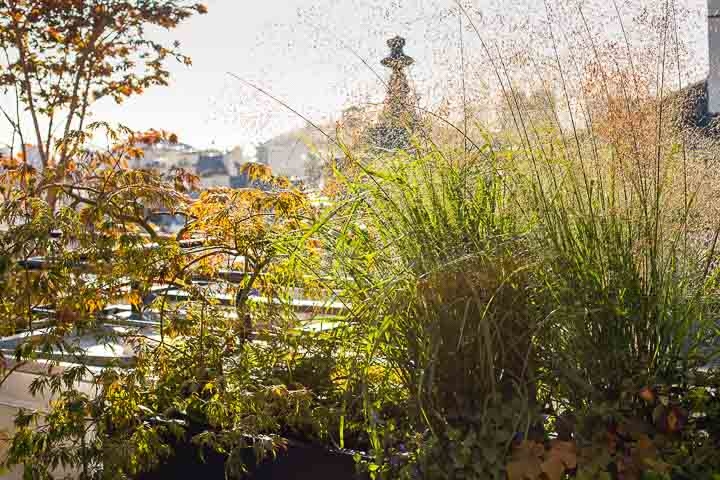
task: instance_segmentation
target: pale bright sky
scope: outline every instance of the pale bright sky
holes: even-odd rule
[[[384,69],[377,63],[387,51],[385,40],[396,33],[404,34],[413,27],[411,23],[392,28],[392,17],[408,23],[407,14],[394,14],[399,2],[395,0],[364,1],[344,0],[335,1],[281,0],[206,0],[208,15],[195,17],[169,35],[182,41],[183,51],[193,58],[193,67],[172,65],[173,79],[170,88],[154,88],[120,106],[107,102],[95,110],[97,118],[110,117],[135,129],[156,128],[177,132],[182,141],[205,148],[214,142],[220,147],[251,143],[303,124],[296,116],[225,73],[232,72],[262,87],[315,120],[323,120],[358,100],[382,101],[383,90],[373,73],[340,44],[346,42],[362,52],[379,72]],[[411,2],[415,4],[409,13],[418,17],[425,7],[435,7],[439,2]],[[418,52],[417,42],[422,38],[414,38],[408,48],[413,55]],[[343,41],[334,37],[342,34]],[[368,26],[371,20],[378,24]]]
[[[170,64],[173,79],[169,88],[155,87],[119,106],[108,100],[96,105],[93,119],[120,123],[137,130],[153,128],[176,132],[183,142],[199,147],[215,146],[222,148],[255,143],[303,124],[296,116],[226,74],[230,71],[266,89],[315,121],[336,117],[342,108],[358,103],[382,101],[383,88],[375,75],[353,52],[365,59],[381,76],[387,74],[378,62],[387,52],[386,39],[397,34],[407,37],[406,51],[417,60],[410,75],[429,104],[459,85],[448,83],[448,78],[457,77],[458,17],[452,13],[454,0],[206,0],[210,14],[193,18],[165,36],[181,41],[184,52],[193,58],[193,67]],[[706,67],[705,0],[677,0],[690,10],[680,33],[688,38],[692,66],[688,68],[690,78],[698,78]],[[463,0],[478,18],[491,19],[500,12],[506,19],[496,21],[508,34],[543,3],[539,0]],[[482,55],[479,43],[467,30],[464,34],[466,62]],[[658,4],[659,0],[619,0],[620,5]],[[605,8],[609,1],[588,1],[588,8]],[[480,83],[468,78],[469,88],[480,88]],[[598,22],[598,28],[612,28]]]

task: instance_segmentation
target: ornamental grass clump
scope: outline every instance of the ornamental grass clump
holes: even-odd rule
[[[356,162],[363,174],[350,183],[332,239],[333,265],[345,280],[342,291],[353,306],[351,317],[358,327],[363,362],[384,368],[407,400],[407,412],[402,418],[382,416],[383,398],[365,395],[369,431],[377,432],[374,450],[381,453],[373,472],[394,472],[414,478],[563,478],[569,474],[585,478],[641,478],[645,474],[685,478],[712,473],[716,462],[696,453],[718,445],[716,436],[707,436],[715,399],[712,363],[718,351],[714,309],[718,288],[715,270],[720,223],[712,200],[717,198],[717,184],[708,166],[714,144],[697,125],[688,128],[686,107],[696,89],[682,89],[680,42],[672,33],[678,26],[678,11],[669,3],[653,11],[653,22],[638,16],[638,32],[645,32],[647,42],[631,46],[622,24],[628,57],[598,41],[583,5],[567,12],[580,28],[571,39],[546,1],[548,21],[537,52],[516,52],[519,65],[485,38],[469,13],[457,6],[478,37],[479,48],[497,81],[500,127],[477,124],[468,131],[467,111],[478,110],[464,105],[465,126],[445,125],[417,128],[414,150]],[[512,78],[530,55],[533,73]],[[406,458],[409,468],[397,470],[386,458]],[[586,47],[585,56],[575,56],[579,44]]]
[[[368,168],[348,186],[347,198],[333,212],[334,218],[327,230],[327,239],[332,243],[335,277],[345,279],[340,289],[353,307],[350,317],[358,335],[359,352],[366,372],[381,366],[387,373],[385,379],[406,394],[403,419],[382,416],[388,400],[371,394],[366,400],[373,451],[379,459],[392,453],[393,441],[413,446],[423,473],[428,479],[447,471],[436,466],[436,455],[444,449],[456,450],[462,440],[470,438],[466,460],[454,462],[458,472],[472,466],[474,456],[482,456],[484,451],[499,462],[516,432],[526,430],[531,422],[530,410],[534,405],[534,352],[532,341],[538,318],[533,298],[531,259],[525,237],[527,227],[516,215],[491,154],[444,153],[434,149],[386,158],[383,169]],[[500,434],[482,419],[507,405]],[[480,461],[477,468],[491,479],[500,474],[499,466]],[[440,442],[431,452],[426,450],[426,443]],[[419,439],[409,432],[421,433]]]

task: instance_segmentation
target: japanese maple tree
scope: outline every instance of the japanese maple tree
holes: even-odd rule
[[[82,132],[93,103],[107,96],[120,103],[125,99],[155,85],[167,85],[170,74],[166,67],[169,60],[176,60],[188,65],[192,62],[179,51],[179,41],[168,45],[148,35],[151,28],[173,29],[194,14],[208,12],[203,5],[182,0],[0,0],[0,60],[3,72],[0,76],[0,89],[15,98],[15,109],[3,108],[3,116],[12,126],[13,135],[12,144],[20,146],[23,156],[27,158],[27,144],[35,143],[43,169],[48,170],[49,181],[56,181],[64,176],[75,148],[76,132]],[[57,190],[49,189],[48,202],[54,207]]]

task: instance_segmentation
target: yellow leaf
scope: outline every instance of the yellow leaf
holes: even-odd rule
[[[133,305],[138,305],[142,304],[142,300],[140,296],[137,292],[129,292],[126,297],[128,302],[129,303]]]
[[[286,387],[283,385],[272,386],[271,391],[272,395],[278,398],[286,397],[288,395],[288,391]]]
[[[102,308],[102,304],[98,299],[90,298],[92,299],[87,299],[84,306],[86,311],[91,314],[96,312],[100,310]]]

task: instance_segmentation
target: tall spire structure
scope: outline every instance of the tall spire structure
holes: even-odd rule
[[[410,136],[417,122],[415,110],[415,101],[406,75],[405,69],[414,63],[414,59],[404,53],[405,39],[398,36],[386,41],[391,53],[380,63],[391,70],[390,80],[387,84],[387,90],[382,114],[378,125],[371,130],[371,138],[375,147],[386,150],[403,149],[410,149]]]

